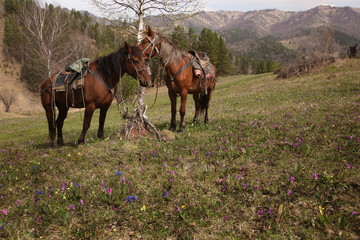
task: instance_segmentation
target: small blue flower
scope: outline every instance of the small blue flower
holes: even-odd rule
[[[36,191],[35,193],[38,195],[42,194],[44,192],[42,191]]]
[[[5,227],[6,223],[7,222],[2,222],[4,223],[0,224],[0,229],[3,229]]]
[[[166,190],[162,196],[163,197],[168,197],[169,196],[169,192],[167,191]]]
[[[116,171],[115,175],[118,176],[122,176],[122,172],[120,171]]]
[[[127,200],[129,202],[137,201],[139,199],[135,196],[128,196],[124,199]]]
[[[74,182],[73,183],[72,182],[73,186],[78,187],[79,189],[80,185]]]

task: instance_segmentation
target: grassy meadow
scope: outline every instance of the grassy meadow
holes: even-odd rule
[[[75,144],[81,130],[83,112],[70,113],[64,124],[65,147],[49,149],[47,124],[44,112],[35,116],[0,120],[0,239],[360,239],[360,233],[360,72],[360,59],[344,61],[307,75],[288,79],[276,79],[274,75],[234,76],[219,78],[211,103],[209,118],[211,124],[191,124],[194,111],[192,96],[188,96],[185,133],[175,133],[175,139],[159,142],[150,137],[127,141],[118,133],[124,123],[115,104],[110,109],[105,125],[105,140],[96,139],[98,111],[94,115],[85,144],[79,146]],[[170,114],[170,101],[164,88],[160,90],[155,106],[147,111],[147,115],[158,129],[163,130],[169,128]],[[146,92],[146,103],[151,106],[155,97],[155,89]]]

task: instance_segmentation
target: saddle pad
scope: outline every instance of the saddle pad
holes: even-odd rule
[[[68,89],[72,89],[74,90],[84,85],[84,78],[81,78],[74,80],[70,85]],[[61,84],[63,85],[55,85],[54,90],[57,92],[65,92],[66,90],[65,83]]]

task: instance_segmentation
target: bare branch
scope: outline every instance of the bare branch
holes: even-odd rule
[[[7,89],[4,89],[0,91],[0,101],[2,101],[5,107],[5,112],[10,112],[10,108],[13,103],[15,102],[16,98],[15,93]]]

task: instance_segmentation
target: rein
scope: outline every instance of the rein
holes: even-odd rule
[[[87,66],[86,65],[84,66],[89,73],[97,80],[106,88],[107,88],[110,92],[112,88],[101,78],[93,71]]]
[[[195,58],[192,58],[189,62],[177,71],[169,80],[172,82],[173,82],[175,78],[187,68],[192,65],[193,62]]]

